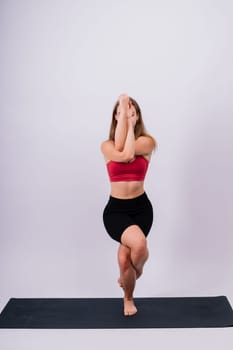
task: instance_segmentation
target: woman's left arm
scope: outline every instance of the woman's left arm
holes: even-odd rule
[[[150,155],[156,146],[155,142],[153,138],[149,136],[139,136],[135,141],[135,155]]]

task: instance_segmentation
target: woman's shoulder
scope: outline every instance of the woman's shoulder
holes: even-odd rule
[[[102,150],[107,147],[111,147],[114,146],[114,141],[108,139],[104,141],[101,143],[101,150]]]
[[[157,146],[157,143],[154,137],[148,134],[144,135],[142,135],[137,138],[136,142],[139,144],[146,146],[151,146],[154,150]]]
[[[109,140],[106,140],[101,143],[101,148],[100,146],[101,151],[105,157],[108,153],[109,155],[109,152],[112,152],[114,148],[114,141],[107,139]]]
[[[109,139],[105,139],[107,140],[102,141],[101,145],[104,144],[114,144],[114,141]]]

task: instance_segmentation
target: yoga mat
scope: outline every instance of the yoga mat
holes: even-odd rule
[[[0,315],[0,328],[15,328],[72,329],[77,328],[84,329],[117,328],[186,328],[209,327],[229,327],[233,326],[233,311],[230,304],[225,296],[218,296],[214,297],[173,297],[135,298],[135,303],[138,309],[138,313],[133,316],[123,316],[123,301],[119,298],[30,298],[11,298]]]

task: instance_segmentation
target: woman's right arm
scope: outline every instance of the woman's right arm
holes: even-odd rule
[[[117,116],[117,124],[116,126],[114,138],[115,148],[117,151],[122,151],[124,148],[125,143],[128,129],[128,124],[127,120],[128,118],[129,98],[126,94],[123,94],[119,96],[119,105],[118,110],[119,114]]]
[[[101,148],[101,150],[104,155],[106,161],[113,160],[111,161],[122,162],[128,162],[134,158],[135,152],[135,143],[134,126],[129,118],[127,120],[127,134],[123,150],[121,151],[116,150],[115,146],[113,141],[108,140],[102,143]]]

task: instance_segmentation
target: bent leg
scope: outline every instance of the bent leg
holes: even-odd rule
[[[147,241],[145,236],[139,226],[135,225],[131,225],[124,231],[121,237],[121,239],[122,245],[130,249],[130,257],[132,264],[136,271],[136,278],[140,277],[143,271],[143,267],[145,263],[148,258],[149,254],[147,246]]]

